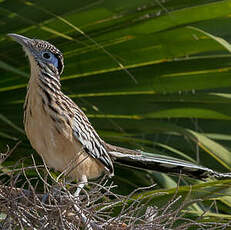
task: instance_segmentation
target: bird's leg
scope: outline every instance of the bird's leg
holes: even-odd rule
[[[81,179],[76,190],[74,194],[75,197],[79,197],[79,195],[82,189],[84,188],[85,184],[87,184],[88,181],[86,175],[82,175]]]
[[[74,208],[77,212],[79,215],[83,224],[84,224],[86,229],[90,230],[97,229],[101,229],[100,227],[96,228],[96,227],[95,223],[91,220],[88,219],[83,212],[83,211],[80,207],[79,205],[75,204],[74,203]],[[83,188],[84,188],[85,184],[87,184],[88,181],[86,175],[83,175],[81,178],[77,188],[74,194],[75,199],[76,198],[79,198],[80,193]]]

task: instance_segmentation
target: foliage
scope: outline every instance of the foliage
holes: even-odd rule
[[[84,110],[99,133],[108,142],[128,147],[176,157],[191,161],[219,171],[230,171],[231,160],[230,155],[231,134],[230,127],[231,111],[229,107],[231,100],[230,86],[231,82],[230,73],[230,23],[231,1],[201,0],[190,1],[186,0],[116,0],[98,1],[92,0],[70,1],[11,1],[1,0],[0,5],[0,112],[0,151],[5,153],[7,144],[12,148],[17,140],[23,141],[5,162],[4,166],[14,165],[22,157],[25,165],[31,165],[30,154],[34,153],[24,134],[22,122],[23,113],[22,109],[29,73],[29,66],[19,45],[9,39],[6,33],[17,33],[50,41],[63,52],[66,64],[62,80],[63,90]],[[199,216],[208,210],[205,217],[214,222],[228,222],[231,217],[230,180],[204,182],[183,178],[178,183],[178,178],[156,173],[128,169],[117,166],[114,181],[118,186],[117,192],[128,195],[133,189],[155,183],[159,184],[151,192],[157,195],[150,201],[161,207],[177,190],[185,198],[190,191],[190,199],[203,199],[203,201],[187,207],[188,216]]]

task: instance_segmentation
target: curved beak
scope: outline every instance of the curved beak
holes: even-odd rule
[[[32,39],[25,37],[24,36],[12,33],[11,33],[7,34],[7,35],[12,38],[17,42],[23,46],[25,47],[29,47],[28,46]]]

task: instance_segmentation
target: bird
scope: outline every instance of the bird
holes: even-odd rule
[[[59,171],[65,175],[84,184],[90,179],[99,178],[104,172],[111,178],[114,174],[114,164],[118,164],[140,169],[149,170],[167,173],[184,175],[202,180],[212,177],[219,179],[231,177],[230,173],[220,173],[206,167],[182,160],[165,156],[148,155],[140,150],[134,150],[109,144],[100,137],[85,114],[75,102],[63,93],[61,88],[60,77],[64,69],[64,61],[63,54],[53,45],[47,41],[29,38],[18,34],[10,33],[9,36],[21,45],[29,59],[30,65],[30,77],[27,88],[27,92],[23,108],[24,110],[24,116],[23,121],[26,134],[32,146],[43,159],[47,166]],[[77,196],[81,190],[78,190]]]

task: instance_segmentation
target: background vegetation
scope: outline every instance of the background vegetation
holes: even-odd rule
[[[63,52],[65,60],[65,69],[61,79],[63,90],[69,96],[84,110],[99,133],[107,142],[136,149],[141,149],[147,152],[172,156],[194,162],[218,171],[227,172],[231,170],[231,131],[230,127],[231,111],[231,54],[231,19],[231,1],[203,0],[90,0],[48,1],[44,0],[34,1],[14,1],[0,0],[0,152],[5,153],[8,145],[12,148],[18,140],[23,141],[5,162],[4,166],[14,165],[19,159],[23,159],[24,165],[31,165],[31,153],[39,163],[41,161],[25,137],[22,121],[23,115],[22,109],[30,70],[28,63],[20,46],[7,37],[6,33],[16,33],[49,41]],[[136,188],[157,183],[156,187],[142,194],[155,195],[149,203],[161,207],[177,192],[188,200],[203,199],[184,208],[191,219],[200,216],[206,211],[201,221],[229,222],[231,214],[230,180],[204,182],[185,178],[172,177],[164,174],[127,169],[123,167],[116,167],[116,176],[112,179],[118,186],[114,191],[123,194],[127,194]],[[34,176],[33,170],[29,175]],[[10,175],[10,169],[6,172]],[[8,177],[3,175],[4,180]]]

